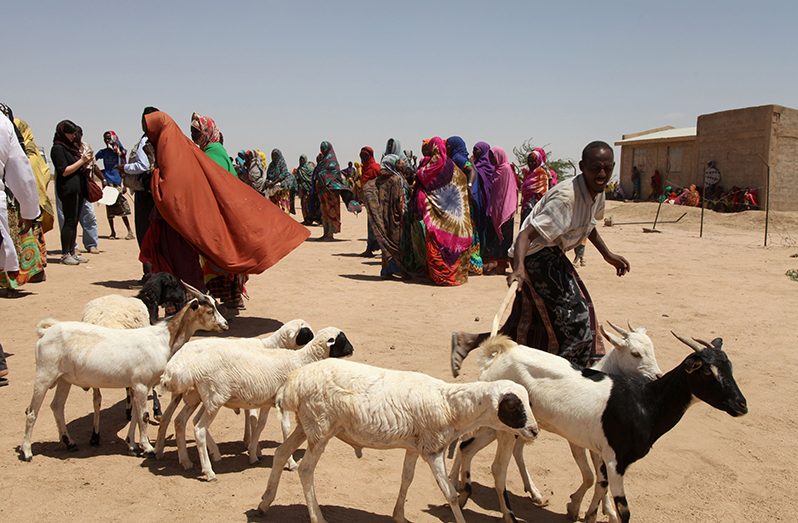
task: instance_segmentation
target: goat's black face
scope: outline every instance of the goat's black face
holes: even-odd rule
[[[343,332],[339,332],[335,339],[331,338],[327,341],[330,348],[330,357],[335,358],[346,357],[351,355],[354,351],[353,347]]]
[[[732,374],[732,365],[722,348],[722,341],[719,337],[712,341],[712,347],[704,349],[689,356],[684,360],[683,365],[689,377],[691,391],[698,398],[716,408],[725,412],[734,417],[742,416],[748,412],[747,403]]]
[[[296,338],[296,344],[299,346],[303,346],[312,341],[314,336],[313,332],[310,328],[306,327],[302,327],[299,331]]]
[[[509,427],[519,429],[525,427],[527,423],[527,417],[522,400],[513,393],[506,393],[499,402],[498,413],[498,417],[500,421]]]

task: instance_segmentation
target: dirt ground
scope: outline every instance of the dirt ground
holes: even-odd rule
[[[579,269],[596,303],[599,319],[646,326],[656,345],[660,366],[666,371],[679,363],[690,350],[670,336],[669,330],[706,338],[722,336],[751,412],[737,420],[700,402],[626,474],[626,489],[633,518],[638,521],[788,521],[798,513],[796,436],[798,432],[796,330],[798,284],[785,277],[785,270],[798,267],[794,237],[798,239],[798,217],[788,214],[775,215],[771,247],[761,248],[763,212],[729,216],[708,213],[704,239],[698,237],[698,210],[664,207],[661,219],[671,220],[688,211],[681,223],[661,225],[662,234],[642,234],[641,225],[617,225],[599,228],[611,249],[629,258],[633,271],[620,280],[589,246],[586,267]],[[219,480],[210,484],[197,479],[198,469],[186,472],[178,465],[173,438],[162,460],[144,460],[125,453],[123,391],[104,390],[100,448],[90,447],[92,394],[73,388],[65,414],[80,450],[69,453],[59,441],[51,411],[44,407],[33,433],[33,462],[24,464],[18,457],[34,373],[35,324],[45,316],[75,321],[89,299],[109,293],[134,295],[140,275],[136,241],[101,240],[101,252],[77,268],[50,264],[45,283],[27,286],[20,298],[0,300],[0,340],[9,356],[10,386],[0,389],[0,521],[154,521],[309,520],[297,473],[285,473],[274,506],[264,519],[254,511],[264,490],[274,449],[280,440],[277,420],[271,419],[263,436],[264,460],[249,467],[242,442],[243,421],[230,410],[220,413],[212,427],[224,458],[214,465]],[[476,277],[457,289],[379,280],[379,261],[357,257],[364,247],[365,216],[346,215],[339,241],[319,243],[320,227],[312,228],[312,238],[275,267],[250,280],[248,310],[231,324],[230,336],[260,336],[299,316],[318,328],[331,325],[344,329],[355,347],[354,360],[377,365],[419,371],[450,380],[448,343],[451,330],[487,330],[507,286],[502,276]],[[403,452],[367,450],[359,461],[349,446],[333,440],[316,470],[316,488],[323,512],[330,522],[389,521],[399,484]],[[548,508],[534,508],[525,497],[519,475],[511,464],[508,487],[517,516],[525,521],[564,522],[567,498],[580,482],[565,441],[544,433],[525,453],[536,484],[551,498]],[[410,521],[453,521],[452,515],[426,466],[420,461],[405,509]],[[500,516],[490,473],[493,446],[474,460],[474,495],[464,511],[468,522],[495,521]],[[617,222],[653,220],[656,205],[608,203],[607,215]],[[461,380],[476,379],[476,362],[467,359]],[[102,237],[107,234],[104,211],[98,212]],[[47,239],[51,249],[58,249],[58,238],[51,231]],[[198,464],[196,452],[190,441],[190,457]]]

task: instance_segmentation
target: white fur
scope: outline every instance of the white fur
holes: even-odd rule
[[[39,338],[36,348],[36,374],[32,399],[27,411],[26,426],[22,449],[26,461],[32,459],[31,444],[32,431],[47,390],[57,385],[55,396],[51,405],[59,431],[59,436],[71,449],[75,445],[68,433],[64,417],[64,406],[71,386],[75,385],[85,389],[116,388],[131,388],[134,398],[133,413],[140,432],[140,444],[145,453],[153,450],[146,435],[146,422],[144,418],[147,391],[157,383],[170,357],[199,329],[220,331],[227,329],[227,323],[217,310],[212,299],[192,299],[172,318],[152,326],[134,329],[114,329],[81,322],[61,322],[51,319],[42,320],[37,327]],[[134,451],[135,424],[131,422],[128,432],[128,446]]]
[[[97,325],[114,328],[123,328],[127,329],[145,327],[150,325],[149,313],[145,304],[139,298],[116,295],[106,295],[89,301],[84,308],[81,321]]]
[[[302,328],[312,329],[307,322],[301,319],[296,319],[287,322],[272,334],[264,338],[219,338],[195,340],[188,343],[181,349],[182,357],[189,357],[192,352],[220,346],[227,345],[257,349],[272,349],[279,348],[293,350],[300,348],[297,339]],[[186,402],[175,420],[175,434],[181,464],[187,468],[193,466],[185,449],[185,432],[188,419],[200,403],[194,395],[195,402],[191,405]],[[183,398],[184,394],[173,394],[170,403],[164,411],[162,416],[155,447],[157,457],[161,458],[164,452],[167,428],[176,408]],[[255,463],[259,460],[260,454],[258,438],[252,439],[251,433],[257,429],[258,417],[255,410],[245,409],[245,419],[244,442],[249,450],[251,441],[255,442],[254,451],[249,455],[250,463]],[[211,448],[211,454],[218,455],[212,436],[207,432],[208,443]],[[267,410],[264,415],[269,415]],[[296,467],[295,462],[291,464]]]
[[[284,463],[304,440],[308,439],[308,448],[298,468],[312,522],[324,521],[313,491],[313,473],[319,458],[329,440],[335,436],[357,449],[365,447],[381,449],[400,448],[406,449],[401,488],[393,513],[395,521],[403,521],[405,499],[419,455],[428,463],[458,522],[465,521],[457,503],[457,493],[445,474],[444,452],[448,444],[463,434],[482,426],[510,428],[500,422],[497,412],[501,400],[511,394],[520,400],[526,420],[525,426],[513,430],[514,434],[530,439],[536,436],[537,428],[525,389],[517,384],[506,380],[489,383],[452,384],[417,372],[389,370],[348,361],[330,359],[305,366],[292,374],[278,394],[277,405],[280,410],[296,412],[298,427],[276,452],[268,485],[259,508],[264,513],[273,502]]]
[[[181,395],[187,404],[175,420],[175,429],[180,463],[187,469],[192,466],[185,447],[185,424],[189,415],[201,402],[202,409],[195,418],[195,438],[204,475],[208,481],[216,479],[208,454],[208,441],[216,459],[219,453],[212,438],[207,438],[208,427],[221,407],[248,409],[261,409],[257,427],[251,432],[248,451],[251,461],[257,461],[259,436],[264,427],[278,390],[291,372],[302,366],[329,356],[331,346],[341,330],[329,327],[318,332],[310,343],[298,350],[283,349],[279,348],[264,350],[261,340],[252,339],[236,340],[215,339],[189,343],[168,363],[161,379],[161,386],[173,393],[173,397]],[[290,429],[284,421],[283,428],[285,437]]]
[[[580,502],[569,504],[569,515],[577,514],[584,493],[595,483],[585,453],[585,448],[593,449],[605,442],[600,417],[595,418],[595,412],[603,412],[612,382],[606,379],[596,382],[588,380],[565,359],[534,349],[518,345],[507,338],[485,342],[482,354],[480,380],[511,379],[527,386],[536,416],[542,428],[558,434],[569,440],[573,456],[582,474],[583,483],[571,498]],[[591,368],[604,373],[655,379],[662,375],[655,356],[653,343],[642,327],[626,330],[613,326],[624,337],[601,331],[614,346]],[[497,432],[484,428],[477,432],[465,451],[459,452],[452,466],[451,477],[461,490],[470,479],[470,463],[476,453],[498,437]],[[525,487],[535,505],[544,506],[547,502],[532,481],[524,461],[523,442],[503,438],[504,444],[512,444],[514,456]],[[506,479],[496,478],[501,508],[505,518],[511,519],[502,495]],[[604,509],[613,522],[617,517],[608,496],[604,500]],[[508,456],[508,450],[499,448],[496,455]],[[494,469],[494,476],[506,474],[506,467],[504,471]],[[592,462],[601,463],[595,453]],[[562,395],[567,395],[567,403],[561,401]]]

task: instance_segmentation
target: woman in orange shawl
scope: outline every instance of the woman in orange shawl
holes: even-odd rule
[[[158,216],[146,237],[142,246],[141,261],[166,262],[165,271],[175,259],[182,261],[193,258],[194,276],[199,278],[198,284],[184,280],[199,288],[204,287],[196,253],[201,254],[221,270],[235,274],[258,274],[275,264],[299,245],[309,236],[309,231],[281,211],[272,203],[246,184],[231,182],[230,173],[215,162],[182,133],[173,119],[162,111],[146,115],[147,137],[155,147],[157,165],[152,174],[152,192]],[[173,236],[179,237],[192,252],[182,252],[162,237],[162,232],[171,230]],[[184,278],[175,267],[175,272],[167,270],[179,278]],[[153,262],[153,272],[160,269]]]

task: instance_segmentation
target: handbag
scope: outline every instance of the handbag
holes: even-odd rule
[[[87,198],[89,202],[94,203],[100,200],[103,196],[103,192],[102,188],[93,178],[90,173],[87,176],[87,183],[88,193]]]

